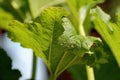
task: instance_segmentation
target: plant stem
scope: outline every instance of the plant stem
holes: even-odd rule
[[[79,30],[79,34],[85,36],[86,36],[83,25],[80,21],[79,25],[79,29],[77,30]]]
[[[86,69],[88,78],[88,80],[95,80],[94,73],[94,71],[92,67],[86,65]],[[85,21],[80,22],[80,18],[79,21],[79,34],[85,36],[86,36],[84,29],[83,22]]]
[[[88,78],[88,80],[95,80],[93,68],[89,66],[86,65],[86,69]]]
[[[32,78],[30,79],[35,80],[36,74],[36,67],[37,63],[36,65],[37,61],[37,58],[33,52],[33,57],[32,70]]]
[[[51,80],[57,80],[57,78],[55,74],[51,74],[50,79]]]

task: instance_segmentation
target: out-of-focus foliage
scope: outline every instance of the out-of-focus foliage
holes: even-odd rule
[[[12,68],[12,61],[11,60],[3,49],[0,48],[0,80],[18,80],[21,75],[21,74],[18,70],[14,70],[10,69]]]
[[[87,18],[89,14],[88,14],[90,9],[98,4],[102,3],[105,1],[103,0],[66,0],[71,12],[71,16],[69,17],[71,17],[71,21],[72,21],[77,32],[81,31],[79,29],[80,24],[81,25],[84,25],[85,28],[85,31],[90,31],[91,28],[90,23],[91,22],[87,21],[87,24],[84,24],[84,23],[86,19],[86,16]]]
[[[38,17],[42,10],[44,10],[46,8],[54,5],[54,6],[59,4],[65,2],[65,0],[28,0],[29,5],[32,16],[34,18]],[[33,4],[33,2],[34,2],[34,3]]]
[[[101,36],[106,42],[109,46],[119,65],[120,67],[120,50],[119,52],[120,46],[120,41],[119,37],[120,33],[120,25],[115,24],[117,23],[110,22],[110,16],[104,13],[101,9],[97,7],[97,8],[92,10],[91,12],[93,16],[93,21],[95,25],[95,28]]]
[[[106,44],[107,43],[104,43],[105,47],[104,45],[104,50],[102,52],[104,55],[101,57],[107,57],[108,60],[107,63],[101,65],[97,65],[99,66],[94,68],[95,78],[97,80],[115,80],[113,79],[118,80],[120,79],[120,75],[119,77],[120,73],[120,69],[112,53]],[[87,80],[86,75],[86,71],[85,66],[81,65],[76,65],[71,67],[67,70],[71,73],[71,77],[72,76],[74,80]],[[99,56],[101,56],[100,54]]]
[[[1,12],[0,17],[0,26],[4,26],[2,27],[9,25],[6,23],[8,23],[13,19],[14,19],[12,15],[9,13],[5,11],[1,8],[0,9],[0,14]]]

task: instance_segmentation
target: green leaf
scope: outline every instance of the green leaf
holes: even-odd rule
[[[82,25],[87,15],[89,10],[93,7],[99,3],[101,3],[105,0],[96,0],[98,1],[91,0],[85,1],[87,0],[81,2],[84,2],[80,4],[82,5],[79,6],[81,6],[80,11],[80,20]]]
[[[13,19],[14,19],[12,15],[9,13],[5,11],[1,8],[0,9],[0,14],[1,12],[0,17],[0,26],[2,27],[7,26],[9,22]]]
[[[0,7],[6,11],[6,12],[11,13],[14,17],[15,18],[20,21],[23,22],[23,20],[24,20],[22,15],[20,11],[18,10],[20,9],[15,8],[15,7],[12,2],[14,2],[14,0],[2,0],[0,3]],[[16,4],[15,4],[15,5],[19,6]]]
[[[90,65],[93,63],[94,63],[94,56],[92,55],[94,50],[92,46],[93,46],[93,43],[97,48],[100,42],[101,45],[101,40],[98,38],[87,36],[77,35],[77,33],[69,20],[64,16],[67,16],[68,15],[66,11],[62,8],[58,7],[51,7],[46,9],[42,12],[41,12],[40,16],[33,21],[35,22],[27,23],[22,23],[18,21],[13,21],[7,26],[1,28],[5,30],[8,32],[10,38],[14,41],[20,42],[23,47],[30,48],[35,52],[36,56],[42,57],[47,65],[48,69],[50,70],[51,74],[54,78],[56,78],[66,69],[75,64],[82,63]],[[89,61],[92,60],[91,62]],[[87,58],[86,56],[87,54]]]
[[[100,3],[103,3],[105,1],[103,0],[83,0],[85,1],[81,0],[67,0],[67,2],[73,15],[72,14],[72,18],[71,22],[72,20],[75,26],[73,27],[75,27],[77,32],[81,32],[82,29],[81,29],[88,14],[90,9]],[[87,27],[84,29],[88,28],[88,26],[84,26]],[[79,26],[81,27],[78,27]]]
[[[110,19],[109,15],[108,15],[102,11],[98,6],[97,8],[96,8],[92,10],[91,11],[93,17],[93,21],[95,25],[94,28],[95,26],[95,28],[101,36],[106,42],[110,48],[113,53],[113,54],[117,61],[120,67],[120,50],[119,52],[120,46],[120,41],[119,37],[120,33],[120,29],[119,25],[115,24],[117,23],[112,23],[110,20]]]
[[[8,79],[13,80],[18,80],[21,75],[21,73],[17,70],[12,70],[12,62],[10,58],[9,58],[4,50],[0,48],[0,80],[10,80]]]
[[[15,9],[17,13],[16,14],[20,16],[16,16],[17,18],[21,17],[22,19],[21,23],[22,22],[26,22],[29,21],[32,17],[30,13],[29,5],[28,0],[12,0],[11,3],[11,4],[14,9],[14,11]],[[13,13],[13,15],[14,15],[14,14]]]
[[[86,8],[89,8],[93,5],[93,6],[99,3],[101,3],[105,1],[103,0],[83,0],[85,1],[79,0],[67,0],[67,2],[70,7],[73,13],[74,12],[78,12],[80,8],[83,8],[81,7],[86,6]],[[88,5],[92,5],[90,6],[88,7]]]
[[[40,24],[36,23],[33,24],[36,26],[31,25],[30,27],[30,24],[24,24],[18,21],[12,21],[9,25],[9,26],[2,28],[4,29],[9,32],[8,33],[9,36],[13,41],[20,42],[22,46],[28,48],[32,48],[35,52],[37,56],[44,57],[45,58],[44,54],[43,54],[42,50],[46,49],[48,45],[48,43],[46,43],[42,42],[46,45],[42,45],[41,39],[42,41],[44,40],[40,38],[38,34],[39,34],[43,35],[40,33],[42,28]],[[47,39],[43,41],[48,41],[48,39]],[[44,34],[45,36],[47,35],[45,34]],[[38,31],[35,31],[36,30]]]
[[[38,17],[42,10],[43,10],[48,7],[59,4],[65,2],[65,0],[28,0],[31,13],[32,13],[33,18],[34,18]]]
[[[98,59],[96,59],[98,60],[94,62],[96,63],[92,65],[97,66],[92,68],[94,68],[95,78],[97,80],[113,80],[111,79],[119,80],[120,76],[119,77],[120,71],[120,69],[119,69],[117,64],[109,48],[106,43],[103,44],[105,45],[95,50],[95,53]],[[71,74],[71,76],[72,76],[74,80],[87,80],[86,71],[86,70],[84,65],[75,65],[67,69]],[[107,58],[107,63],[106,61]]]
[[[116,20],[118,27],[120,25],[120,12],[116,14]]]
[[[67,69],[70,73],[72,78],[74,79],[72,80],[87,80],[87,75],[85,65],[73,65],[75,66],[71,66],[71,67]]]
[[[38,21],[40,21],[40,23],[36,22],[30,23],[22,23],[18,21],[15,21],[15,20],[11,22],[8,26],[0,27],[3,29],[7,31],[9,35],[10,38],[14,41],[20,42],[23,47],[29,48],[33,49],[33,50],[37,56],[42,57],[46,63],[48,65],[46,57],[44,53],[43,52],[44,50],[45,52],[48,48],[50,44],[53,33],[55,27],[58,27],[55,25],[57,21],[58,24],[62,23],[61,22],[62,17],[67,15],[67,13],[63,8],[57,7],[52,7],[47,9],[45,9],[41,14],[39,19],[38,17]],[[57,14],[54,14],[55,13]]]
[[[115,59],[115,58],[111,52],[109,51],[108,63],[101,65],[101,68],[97,69],[94,69],[95,75],[96,80],[119,80],[120,78],[119,74],[120,76],[120,69]],[[108,50],[106,47],[106,52]],[[114,74],[113,75],[113,73],[114,73]]]
[[[92,48],[93,43],[95,47],[96,44],[96,48],[97,47],[101,45],[101,40],[98,38],[87,36],[77,35],[77,33],[74,28],[70,22],[67,18],[63,18],[63,26],[65,30],[63,34],[63,35],[60,36],[59,39],[60,44],[69,49],[76,48],[78,48],[80,52],[81,49],[81,51],[84,50],[87,52],[89,52]]]
[[[52,69],[51,70],[51,71],[53,75],[54,76],[58,76],[66,69],[75,64],[85,63],[89,65],[92,63],[94,63],[94,61],[89,64],[88,60],[89,61],[95,56],[93,56],[90,54],[89,54],[93,44],[96,44],[95,40],[96,41],[98,41],[98,43],[101,43],[101,40],[99,38],[91,37],[87,37],[79,35],[78,36],[74,28],[71,23],[67,18],[63,17],[62,19],[63,21],[63,25],[64,33],[61,28],[62,25],[57,27],[58,28],[54,29],[53,36],[49,50],[46,53],[46,54],[48,57],[48,59]],[[87,54],[90,55],[86,58],[83,57]],[[57,25],[59,25],[58,23]]]
[[[119,74],[120,76],[120,70],[115,59],[112,54],[113,53],[109,53],[109,56],[108,63],[104,64],[101,65],[99,69],[94,68],[95,78],[95,80],[119,80],[120,78]],[[86,71],[85,66],[81,65],[75,65],[71,67],[67,70],[70,72],[70,73],[73,79],[74,80],[87,80]]]

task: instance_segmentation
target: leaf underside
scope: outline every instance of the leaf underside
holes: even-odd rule
[[[23,47],[30,48],[35,52],[36,56],[38,56],[44,59],[44,60],[47,65],[47,66],[51,73],[56,75],[57,76],[58,76],[66,69],[71,66],[75,64],[84,63],[90,65],[92,65],[96,60],[94,52],[95,47],[99,47],[101,44],[101,40],[98,38],[87,36],[78,35],[76,31],[69,20],[65,17],[69,14],[62,8],[58,7],[50,7],[41,12],[40,16],[30,23],[22,23],[18,21],[15,20],[13,21],[7,26],[1,27],[8,32],[9,36],[13,41],[20,42]]]
[[[95,25],[95,28],[101,36],[106,42],[109,46],[114,55],[114,57],[115,57],[117,61],[119,66],[120,66],[120,50],[119,52],[120,46],[120,41],[119,37],[120,33],[120,25],[116,23],[118,23],[119,22],[114,23],[110,21],[110,16],[102,11],[98,6],[97,8],[96,8],[92,10],[91,11],[91,12],[93,16],[93,21]]]

